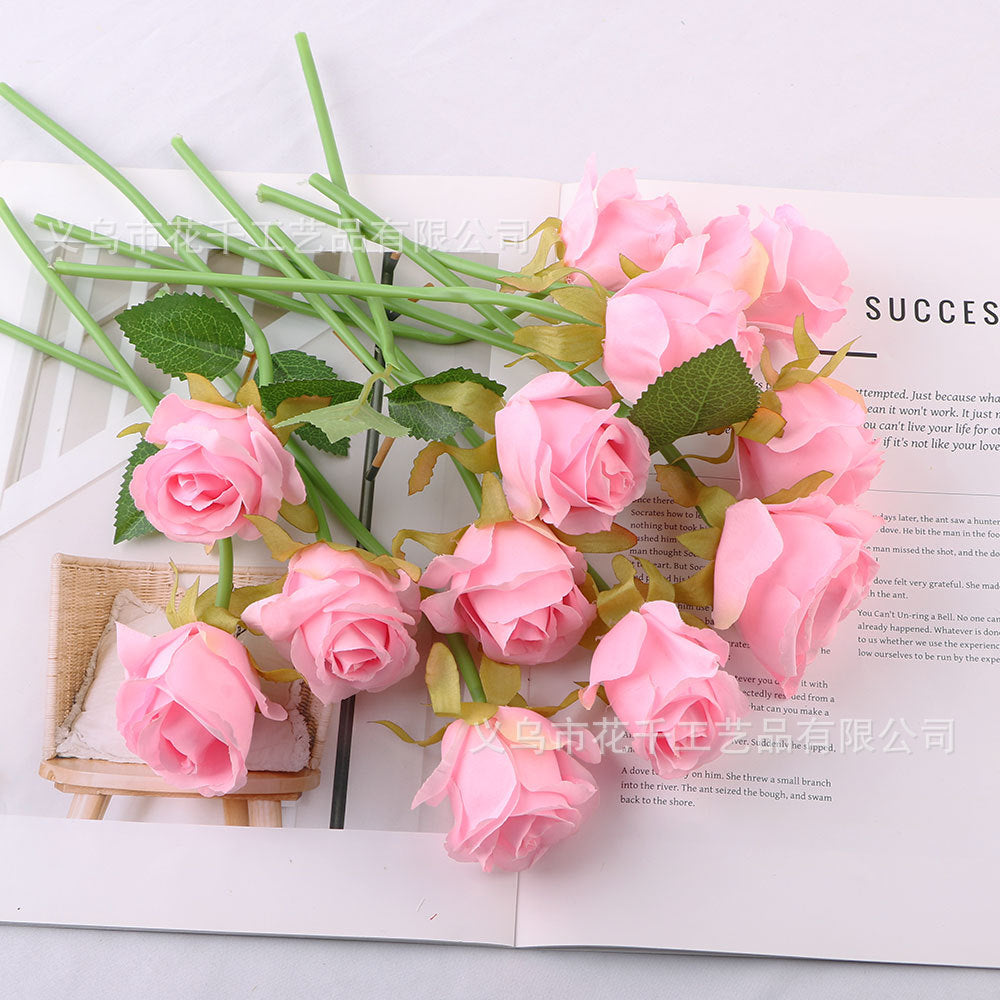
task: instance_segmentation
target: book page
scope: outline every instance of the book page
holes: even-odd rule
[[[50,562],[57,552],[98,559],[202,565],[202,588],[213,578],[213,559],[199,546],[150,536],[114,546],[113,515],[125,461],[136,440],[116,437],[122,428],[147,418],[129,395],[0,336],[0,621],[4,626],[8,709],[0,734],[0,840],[6,857],[18,859],[0,872],[0,920],[205,931],[346,936],[513,944],[516,877],[486,877],[477,869],[451,861],[442,849],[448,809],[410,811],[410,801],[439,754],[409,746],[369,720],[388,717],[421,738],[434,730],[420,671],[387,694],[357,701],[346,830],[329,830],[338,713],[332,709],[319,786],[282,807],[283,830],[225,827],[219,800],[114,795],[102,822],[65,819],[72,797],[39,776],[48,706],[46,667],[50,619]],[[351,179],[357,195],[412,237],[493,261],[508,240],[524,239],[533,218],[554,213],[559,187],[549,182],[445,178],[361,178]],[[105,182],[83,167],[6,163],[0,166],[0,191],[47,254],[104,263],[131,263],[30,228],[36,211],[150,248],[159,245],[150,225]],[[437,531],[475,516],[446,462],[438,473],[441,491],[401,504],[415,443],[402,442],[376,483],[374,529],[387,543],[402,524]],[[60,308],[7,235],[0,239],[0,317],[104,361]],[[304,251],[334,273],[355,276],[350,256],[329,230],[255,200],[255,186],[262,181],[323,202],[299,177],[222,174],[222,179],[259,222],[279,221]],[[325,358],[341,376],[364,382],[367,373],[319,321],[244,299],[276,350],[301,349]],[[213,200],[186,171],[130,171],[130,176],[167,218],[180,214],[243,236]],[[146,285],[69,279],[76,293],[121,348],[115,314],[149,295]],[[354,440],[349,458],[314,457],[346,502],[357,505],[363,471],[364,438]],[[235,540],[236,566],[274,566],[263,545]],[[486,367],[489,354],[474,344],[455,347],[453,363]],[[415,343],[410,355],[422,365],[442,367],[443,351]],[[141,371],[160,392],[187,390],[146,367]],[[396,281],[423,284],[427,276],[400,265]],[[210,252],[210,266],[233,271],[242,263]],[[335,526],[335,541],[351,544],[351,536]],[[370,248],[376,274],[382,256]]]
[[[862,502],[886,519],[872,546],[881,566],[869,600],[841,626],[835,643],[807,670],[798,695],[786,700],[753,663],[733,631],[730,667],[754,706],[750,727],[721,757],[683,781],[663,782],[630,752],[608,753],[600,766],[602,806],[580,833],[522,877],[518,908],[518,944],[664,948],[919,963],[999,965],[1000,867],[995,832],[999,811],[994,709],[1000,694],[1000,485],[996,244],[1000,202],[815,193],[686,184],[647,184],[646,197],[669,190],[695,230],[739,204],[770,209],[790,201],[814,227],[830,233],[849,263],[854,294],[829,347],[861,337],[838,375],[867,394],[871,426],[887,445],[886,466]],[[679,527],[692,527],[691,512],[677,512],[653,484],[630,518],[640,541],[635,550],[681,578],[702,564],[669,540]],[[714,482],[736,490],[735,470],[723,468]]]

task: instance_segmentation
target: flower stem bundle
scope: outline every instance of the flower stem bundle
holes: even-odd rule
[[[616,718],[630,746],[664,782],[683,778],[723,752],[751,711],[730,663],[735,635],[790,698],[809,664],[867,593],[878,568],[867,547],[880,521],[858,505],[882,464],[881,446],[865,427],[865,401],[834,374],[850,351],[832,333],[845,312],[847,267],[835,244],[786,204],[755,217],[743,206],[693,232],[672,196],[642,199],[629,169],[598,176],[592,159],[565,218],[540,221],[532,260],[516,272],[474,261],[410,239],[350,193],[309,42],[295,38],[326,167],[308,179],[320,202],[262,184],[257,196],[341,233],[357,277],[331,273],[277,225],[260,226],[183,138],[171,143],[183,162],[244,233],[240,238],[192,218],[168,219],[120,172],[6,84],[0,95],[110,182],[154,226],[163,246],[152,251],[49,216],[35,216],[38,228],[100,249],[128,263],[49,262],[2,199],[0,222],[105,357],[106,365],[1,319],[0,332],[133,395],[150,418],[123,431],[140,436],[127,464],[113,524],[117,543],[148,533],[205,545],[218,556],[218,581],[204,594],[194,587],[167,609],[172,631],[151,638],[124,628],[118,639],[126,675],[117,721],[130,750],[176,787],[221,796],[242,788],[254,712],[280,716],[260,684],[273,679],[243,647],[246,631],[265,637],[287,665],[281,676],[303,680],[325,705],[387,690],[418,669],[424,674],[431,711],[446,722],[425,740],[386,720],[387,729],[423,748],[440,741],[441,759],[412,804],[450,802],[455,820],[445,846],[453,857],[493,870],[522,870],[575,830],[596,805],[598,745],[586,724],[559,722],[567,708]],[[430,488],[442,457],[453,464],[468,496],[467,517],[444,532],[410,522],[403,503],[393,538],[379,539],[334,488],[327,473],[361,437],[369,439],[368,481],[403,451],[393,442],[418,441],[407,486],[411,495]],[[702,566],[688,575],[627,553],[637,545],[629,510],[652,489],[702,520],[675,538]],[[123,336],[147,364],[182,383],[183,391],[156,392],[73,294],[72,277],[146,284],[150,297],[116,317]],[[240,297],[313,318],[326,332],[329,351],[280,350]],[[462,343],[484,344],[536,370],[518,392],[455,359]],[[234,537],[267,549],[286,571],[269,587],[233,587]],[[589,670],[558,705],[531,705],[528,681],[587,659]],[[383,248],[387,276],[402,256],[426,277],[426,284],[400,285],[376,277],[367,244]],[[254,274],[216,272],[195,245],[253,262]],[[427,371],[408,355],[408,341],[425,343],[438,362]],[[346,355],[363,368],[363,382],[345,377],[330,361]],[[740,480],[735,493],[715,482],[725,462]]]

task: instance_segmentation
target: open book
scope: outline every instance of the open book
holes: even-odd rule
[[[69,798],[38,776],[49,627],[49,564],[55,552],[123,560],[209,562],[200,548],[148,537],[113,547],[110,521],[130,443],[115,434],[138,418],[131,398],[0,338],[0,583],[4,689],[0,749],[0,920],[77,925],[474,942],[502,945],[623,947],[999,966],[1000,849],[995,705],[1000,704],[1000,329],[995,254],[1000,202],[799,192],[681,183],[646,183],[643,194],[673,193],[694,230],[737,206],[796,204],[809,224],[830,233],[849,262],[853,292],[840,339],[860,338],[843,370],[867,395],[872,426],[887,444],[887,462],[868,499],[887,522],[873,544],[882,567],[871,596],[807,673],[799,694],[787,701],[734,650],[733,669],[755,708],[749,729],[716,762],[682,782],[662,783],[630,752],[608,752],[598,769],[602,806],[579,833],[521,875],[489,875],[449,860],[442,845],[448,810],[408,807],[439,753],[404,744],[374,720],[389,719],[420,739],[436,729],[417,674],[389,693],[358,699],[350,733],[329,732],[322,783],[284,810],[283,829],[225,828],[217,801],[116,797],[102,822],[64,819]],[[360,177],[352,181],[356,194],[411,236],[517,269],[528,256],[522,241],[539,221],[566,212],[574,186],[507,179]],[[0,190],[25,224],[38,211],[142,243],[149,228],[116,193],[81,167],[0,164]],[[398,441],[376,482],[372,529],[386,541],[402,526],[440,532],[470,521],[472,506],[443,462],[427,490],[403,503],[414,442]],[[81,333],[51,302],[10,239],[0,239],[0,317],[77,345]],[[670,542],[678,517],[653,484],[631,515],[640,553],[667,571],[690,558]],[[181,172],[137,171],[134,179],[168,218],[176,213],[218,224],[222,214],[192,178]],[[343,376],[357,377],[356,364],[314,320],[279,311],[265,316],[276,348],[303,348],[328,359]],[[455,346],[454,363],[475,367],[515,389],[538,370],[480,344]],[[286,223],[303,248],[352,273],[331,234],[265,204],[255,217]],[[586,671],[584,659],[532,671],[530,703],[558,701]],[[115,312],[147,295],[142,285],[110,288],[76,284],[77,293],[113,332]],[[350,457],[323,465],[345,498],[360,493],[363,449],[355,444]],[[259,180],[295,191],[299,178],[229,175],[224,179],[247,205]],[[351,747],[345,787],[333,788],[336,743]],[[36,231],[50,254],[95,254]],[[346,795],[345,830],[328,829],[333,796]],[[264,565],[263,546],[237,544],[237,563]],[[396,282],[419,285],[424,277],[403,261]],[[734,474],[724,465],[715,471],[723,486]]]

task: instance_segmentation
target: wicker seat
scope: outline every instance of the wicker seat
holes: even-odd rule
[[[102,819],[112,795],[132,795],[199,798],[198,793],[180,791],[167,783],[144,764],[56,757],[56,730],[69,713],[108,619],[115,596],[123,589],[129,589],[142,601],[165,606],[172,586],[172,571],[168,565],[104,560],[58,554],[53,558],[49,660],[43,757],[39,773],[58,789],[73,795],[68,815],[72,818]],[[221,797],[225,821],[228,825],[281,826],[281,801],[295,800],[319,784],[321,758],[332,709],[315,699],[305,684],[299,709],[307,723],[310,740],[310,757],[307,768],[294,773],[250,771],[246,785],[237,792]],[[265,583],[278,575],[275,567],[234,569],[235,586]],[[180,565],[177,571],[214,579],[214,567]]]

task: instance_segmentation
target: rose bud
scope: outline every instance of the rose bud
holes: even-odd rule
[[[119,623],[117,649],[126,674],[116,700],[117,724],[128,748],[171,785],[207,796],[226,794],[241,789],[247,778],[246,757],[250,747],[256,707],[268,718],[280,721],[287,717],[285,709],[265,698],[244,646],[228,632],[197,621],[152,638]]]
[[[292,458],[255,407],[241,408],[184,399],[172,393],[159,401],[145,436],[148,441],[166,446],[135,468],[130,486],[131,497],[155,528],[172,540],[209,544],[236,534],[247,539],[257,539],[260,533],[244,515],[250,514],[276,519],[283,499],[296,506],[305,500],[305,488]]]
[[[722,670],[728,657],[729,645],[711,629],[694,627],[683,622],[675,604],[665,601],[652,601],[625,615],[602,637],[592,657],[589,686],[581,694],[580,700],[587,708],[594,704],[598,686],[603,684],[610,706],[631,734],[634,752],[650,762],[657,774],[666,779],[679,778],[717,757],[732,735],[731,725],[750,712],[750,706],[734,678]]]
[[[761,327],[769,346],[775,349],[775,363],[780,364],[794,356],[792,348],[792,332],[796,316],[803,315],[807,333],[818,342],[846,312],[846,305],[852,290],[844,284],[848,274],[847,263],[830,236],[806,226],[797,210],[789,205],[782,205],[754,229],[752,234],[763,244],[770,260],[760,297],[747,309],[747,320]]]
[[[564,372],[551,372],[536,377],[508,401],[495,418],[497,449],[505,496],[514,516],[525,521],[538,518],[569,534],[596,533],[609,529],[614,517],[644,493],[651,461],[646,436],[628,420],[617,415],[610,391],[602,386],[582,387]]]
[[[685,240],[670,251],[658,269],[634,277],[609,299],[607,307],[603,367],[623,398],[633,404],[661,374],[730,339],[751,368],[759,361],[763,340],[757,328],[748,326],[743,312],[749,301],[748,292],[734,287],[732,278],[720,271],[705,268],[702,261],[709,235],[702,235]]]
[[[586,729],[564,734],[550,721],[527,709],[502,706],[488,722],[475,727],[460,719],[448,726],[442,741],[442,761],[413,798],[413,808],[425,802],[436,806],[448,795],[454,821],[445,841],[446,852],[457,861],[478,862],[484,870],[523,871],[546,853],[551,846],[573,834],[596,804],[598,789],[593,775],[574,758],[596,763],[600,755],[594,737]]]
[[[780,684],[786,696],[794,695],[806,667],[832,638],[839,623],[863,601],[878,569],[877,563],[864,547],[881,524],[881,519],[858,508],[837,505],[829,496],[814,494],[785,505],[765,505],[758,499],[743,499],[728,508],[715,560],[714,581],[714,621],[721,630],[736,624],[755,658]]]
[[[281,593],[248,605],[241,618],[253,631],[265,633],[307,682],[313,692],[325,705],[363,691],[382,691],[412,672],[419,658],[414,638],[419,615],[419,586],[401,569],[392,573],[369,562],[353,550],[341,551],[320,542],[299,550],[290,560]]]
[[[507,520],[482,528],[472,524],[461,537],[453,555],[436,556],[421,577],[421,586],[442,591],[424,598],[420,608],[439,633],[461,632],[476,638],[489,658],[526,666],[557,661],[578,643],[597,612],[579,589],[586,575],[586,565],[579,551],[559,540],[542,523]]]
[[[820,469],[833,475],[818,485],[817,492],[828,495],[838,504],[853,504],[867,490],[883,463],[883,449],[873,433],[864,426],[867,413],[863,398],[852,388],[831,378],[818,377],[811,382],[797,383],[777,392],[785,425],[782,433],[765,444],[737,437],[741,497],[764,498],[792,486]]]
[[[673,245],[689,236],[690,232],[673,198],[666,196],[647,200],[639,199],[633,169],[620,169],[609,172],[598,183],[594,156],[590,156],[574,201],[562,222],[560,235],[565,247],[564,262],[586,272],[605,288],[616,290],[627,282],[619,260],[622,254],[643,270],[656,269]],[[585,283],[581,275],[570,275],[568,280]]]

